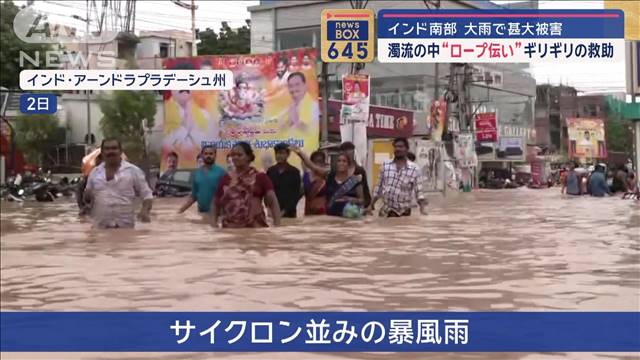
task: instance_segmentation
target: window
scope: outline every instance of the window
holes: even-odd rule
[[[160,49],[159,54],[160,58],[165,58],[169,57],[169,44],[167,43],[160,43]]]
[[[315,28],[310,28],[290,30],[281,30],[276,33],[276,37],[278,50],[282,50],[306,47],[320,47],[320,28]]]
[[[385,94],[379,94],[378,97],[379,100],[378,103],[381,106],[394,107],[399,108],[400,106],[399,99],[400,101],[399,94],[397,93],[387,93]]]

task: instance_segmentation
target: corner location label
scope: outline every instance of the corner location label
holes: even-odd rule
[[[321,57],[324,62],[342,63],[363,62],[372,62],[374,59],[374,15],[373,10],[367,9],[324,9],[321,15]]]

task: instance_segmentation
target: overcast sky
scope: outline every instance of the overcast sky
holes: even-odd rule
[[[567,84],[586,92],[625,92],[625,74],[624,63],[604,66],[569,63],[533,64],[531,71],[538,83]],[[180,7],[167,0],[158,0],[154,1],[137,1],[136,30],[154,30],[175,29],[191,31],[191,15],[189,10]],[[199,8],[196,12],[196,27],[202,29],[209,27],[218,30],[222,21],[226,21],[233,27],[238,27],[245,24],[245,20],[251,17],[246,7],[258,4],[258,1],[200,1],[194,1]],[[84,23],[73,19],[71,15],[86,16],[85,0],[78,1],[60,0],[55,1],[43,0],[36,0],[36,9],[49,13],[52,21],[84,29]],[[602,0],[582,1],[542,0],[540,4],[540,9],[600,9],[604,7]],[[15,1],[19,4],[25,1]],[[422,1],[415,1],[420,5]],[[188,4],[188,0],[182,0]]]

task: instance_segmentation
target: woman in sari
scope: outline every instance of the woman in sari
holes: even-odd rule
[[[232,148],[230,155],[234,166],[232,171],[228,172],[221,180],[215,199],[215,203],[212,221],[214,227],[218,227],[218,219],[221,218],[222,227],[227,228],[268,227],[263,206],[263,201],[270,210],[274,226],[279,226],[281,214],[272,183],[266,174],[255,169],[251,164],[255,160],[255,156],[249,144],[245,142],[239,142]]]
[[[326,214],[326,185],[325,174],[308,169],[304,174],[303,178],[303,182],[305,198],[305,215],[321,215]],[[320,151],[316,151],[311,154],[310,159],[314,164],[322,168],[326,168],[326,157],[324,153]]]
[[[335,170],[329,170],[312,162],[306,154],[300,148],[293,148],[293,151],[300,156],[306,166],[317,174],[322,174],[326,181],[325,197],[327,202],[326,207],[326,214],[333,216],[343,216],[343,212],[346,206],[350,204],[362,207],[364,203],[364,194],[362,186],[362,175],[351,175],[349,170],[351,166],[352,159],[346,154],[342,153],[337,157]]]

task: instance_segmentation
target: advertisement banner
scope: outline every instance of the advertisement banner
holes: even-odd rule
[[[202,144],[214,144],[218,150],[217,164],[225,164],[228,151],[239,141],[249,142],[256,153],[255,167],[263,171],[275,163],[273,149],[276,144],[282,142],[301,147],[308,153],[318,149],[319,125],[318,84],[315,70],[316,54],[315,49],[296,49],[273,53],[253,55],[206,56],[167,59],[164,63],[165,69],[178,69],[229,70],[233,72],[235,82],[232,89],[227,91],[190,90],[166,91],[164,97],[165,119],[161,169],[166,168],[165,161],[171,152],[178,156],[178,168],[195,168]],[[294,156],[289,159],[295,165],[299,165],[299,159]]]
[[[523,137],[500,137],[498,144],[498,148],[496,152],[496,159],[500,161],[524,161],[525,157],[525,143]]]
[[[455,158],[458,162],[459,166],[463,168],[473,167],[477,165],[477,158],[475,155],[474,147],[474,143],[472,134],[464,133],[466,134],[457,134],[454,144],[454,153]]]
[[[370,92],[370,80],[368,75],[364,74],[349,74],[342,77],[343,95],[341,113],[341,121],[340,130],[342,142],[349,141],[355,144],[355,156],[357,164],[365,164],[367,153],[367,123],[369,116]]]
[[[440,191],[444,190],[444,180],[445,178],[443,174],[444,168],[442,153],[444,149],[442,143],[428,140],[416,140],[415,147],[416,163],[420,167],[423,180],[423,191]]]
[[[428,124],[431,134],[431,139],[435,141],[441,141],[444,130],[446,126],[447,114],[447,102],[442,99],[440,100],[436,100],[432,102],[430,109],[428,113]]]
[[[369,116],[366,129],[368,137],[386,137],[390,138],[401,137],[409,137],[413,136],[414,122],[414,112],[402,109],[372,105],[369,105]],[[329,130],[333,132],[339,132],[341,126],[345,123],[341,116],[342,102],[337,100],[329,100],[328,105],[328,114]]]
[[[475,118],[476,140],[479,142],[496,142],[498,137],[497,134],[497,115],[494,111],[490,113],[478,113]]]
[[[569,142],[569,157],[573,159],[580,159],[583,161],[597,159],[607,159],[607,154],[605,138],[604,120],[597,118],[568,118],[567,123]]]

